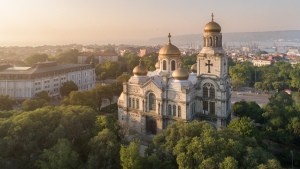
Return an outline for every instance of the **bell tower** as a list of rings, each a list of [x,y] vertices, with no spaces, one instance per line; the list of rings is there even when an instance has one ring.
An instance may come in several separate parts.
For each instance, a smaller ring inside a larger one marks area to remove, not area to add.
[[[198,63],[198,67],[197,74],[199,76],[206,76],[225,77],[228,73],[227,66],[227,58],[224,51],[222,47],[222,37],[221,28],[219,24],[214,21],[214,16],[212,13],[212,17],[211,22],[210,22],[205,25],[203,37],[203,48],[199,54],[197,59]]]
[[[209,116],[205,119],[213,119],[213,122],[218,126],[216,127],[226,126],[230,119],[231,106],[230,81],[228,73],[228,59],[222,47],[222,38],[221,27],[218,23],[214,21],[214,16],[212,13],[211,17],[211,21],[205,25],[204,29],[203,38],[203,47],[201,51],[197,57],[197,70],[198,84],[197,82],[198,94],[200,100],[198,100],[198,105],[200,108],[200,113],[202,113],[202,116]]]

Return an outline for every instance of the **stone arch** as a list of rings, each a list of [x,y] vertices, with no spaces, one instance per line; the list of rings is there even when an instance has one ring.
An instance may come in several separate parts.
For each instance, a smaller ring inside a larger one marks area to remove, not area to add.
[[[215,87],[212,83],[206,82],[208,83],[204,83],[202,86],[203,90],[203,97],[208,98],[215,98]]]
[[[168,61],[164,60],[162,62],[162,70],[167,70],[167,62]]]
[[[213,42],[213,38],[211,37],[209,37],[209,46],[212,47]]]
[[[153,92],[149,92],[147,96],[147,100],[148,100],[147,102],[148,104],[147,103],[148,111],[156,111],[156,97],[154,93]]]
[[[175,60],[171,60],[171,71],[177,70],[176,69],[176,61]]]

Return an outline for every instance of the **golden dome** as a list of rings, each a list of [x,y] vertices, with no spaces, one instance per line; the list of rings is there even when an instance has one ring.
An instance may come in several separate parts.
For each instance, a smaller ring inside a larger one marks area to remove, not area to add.
[[[204,28],[204,32],[219,32],[217,33],[221,32],[221,27],[218,23],[214,22],[214,18],[213,20],[214,15],[212,13],[212,21],[206,24]]]
[[[197,71],[197,63],[193,64],[191,67],[191,71],[194,73],[198,72]]]
[[[162,47],[159,51],[159,55],[179,55],[179,57],[181,53],[180,51],[177,47],[172,44],[171,43],[171,39],[170,41],[171,36],[169,32],[168,38],[169,36],[169,43]]]
[[[134,68],[133,70],[133,74],[139,76],[146,76],[148,71],[147,70],[141,63],[141,59],[139,65]]]
[[[156,62],[155,67],[157,69],[161,68],[160,67],[159,62]]]
[[[187,80],[189,76],[188,70],[187,72],[186,70],[182,68],[180,68],[176,69],[172,74],[172,77],[177,80]]]

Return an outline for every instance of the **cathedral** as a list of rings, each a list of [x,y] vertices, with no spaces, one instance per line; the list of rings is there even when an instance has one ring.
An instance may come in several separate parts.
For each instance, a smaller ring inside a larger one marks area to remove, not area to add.
[[[158,61],[155,66],[156,70],[151,72],[146,69],[141,62],[133,70],[133,76],[125,83],[123,83],[123,91],[118,100],[118,120],[122,126],[140,133],[147,134],[155,134],[166,128],[170,124],[177,121],[188,122],[194,120],[203,120],[207,121],[216,127],[224,127],[229,123],[231,114],[231,95],[230,78],[228,72],[228,59],[222,47],[222,35],[220,25],[214,21],[212,14],[212,20],[205,25],[203,36],[203,48],[197,56],[197,62],[191,66],[190,72],[181,67],[182,62],[181,57],[181,52],[176,46],[171,43],[171,35],[168,36],[169,42],[159,50]]]

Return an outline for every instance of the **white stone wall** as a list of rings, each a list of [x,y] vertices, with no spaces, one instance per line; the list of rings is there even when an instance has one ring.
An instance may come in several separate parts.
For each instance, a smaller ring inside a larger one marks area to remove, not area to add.
[[[49,96],[59,96],[60,94],[59,89],[63,83],[69,80],[74,81],[78,86],[80,91],[83,90],[89,90],[95,87],[95,70],[93,69],[87,69],[85,70],[71,72],[64,74],[60,75],[56,75],[38,78],[34,79],[12,80],[0,80],[0,95],[8,95],[12,98],[20,99],[24,99],[33,97],[37,93],[43,91],[47,91],[49,94]]]

